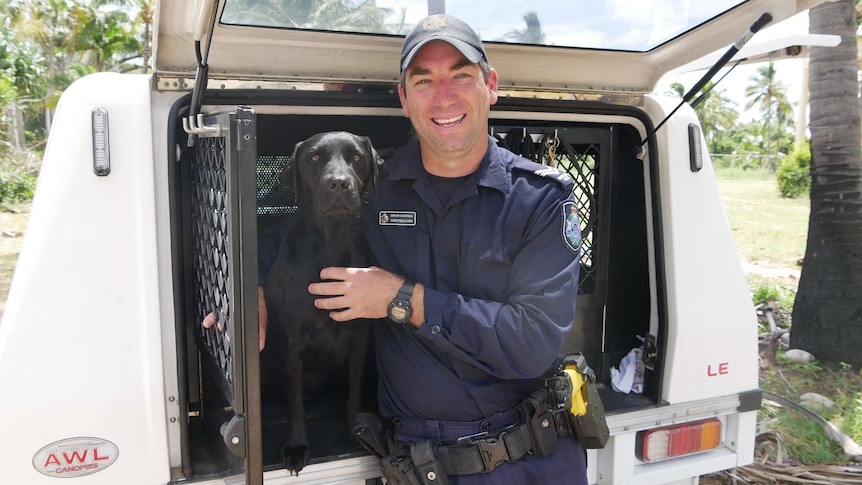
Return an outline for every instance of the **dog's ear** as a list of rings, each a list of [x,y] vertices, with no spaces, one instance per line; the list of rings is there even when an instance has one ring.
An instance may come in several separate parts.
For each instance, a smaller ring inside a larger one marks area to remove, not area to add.
[[[298,168],[299,160],[298,160],[303,142],[301,141],[296,144],[293,152],[279,176],[278,179],[281,184],[296,193],[298,188],[299,181],[298,176]]]
[[[384,160],[379,155],[373,145],[369,137],[364,137],[365,144],[371,156],[371,173],[375,192],[381,182],[385,179],[388,172]]]

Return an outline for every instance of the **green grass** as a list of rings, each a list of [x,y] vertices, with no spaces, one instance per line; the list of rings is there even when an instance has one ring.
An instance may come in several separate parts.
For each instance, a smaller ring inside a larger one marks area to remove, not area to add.
[[[745,261],[768,268],[798,268],[797,263],[804,255],[810,206],[808,198],[788,199],[779,196],[774,175],[761,171],[746,171],[729,169],[717,172],[721,192],[738,250]]]
[[[765,171],[726,169],[717,171],[718,183],[741,259],[759,271],[749,271],[747,277],[754,304],[769,302],[789,316],[798,286],[798,260],[804,257],[810,204],[807,195],[797,199],[789,199],[779,196],[775,175]],[[836,405],[833,410],[819,412],[858,443],[862,443],[862,371],[846,365],[830,368],[816,362],[802,365],[783,362],[778,357],[784,352],[771,346],[761,346],[761,357],[767,364],[760,374],[760,388],[797,402],[802,394],[815,392],[831,399]],[[765,406],[759,417],[785,441],[789,456],[807,465],[812,465],[845,460],[841,448],[825,435],[819,424],[792,410]]]

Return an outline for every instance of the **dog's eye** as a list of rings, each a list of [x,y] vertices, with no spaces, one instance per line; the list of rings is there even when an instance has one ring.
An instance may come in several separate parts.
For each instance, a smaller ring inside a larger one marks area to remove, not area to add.
[[[353,155],[352,160],[354,162],[361,162],[362,160],[362,156],[357,154],[355,155]]]
[[[309,159],[313,162],[318,162],[320,159],[320,155],[316,154],[312,154]]]

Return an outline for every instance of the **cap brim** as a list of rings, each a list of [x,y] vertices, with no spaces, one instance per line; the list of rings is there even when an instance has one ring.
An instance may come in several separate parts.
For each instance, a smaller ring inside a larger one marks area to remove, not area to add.
[[[414,56],[428,43],[434,41],[443,41],[453,46],[468,60],[472,63],[478,63],[484,57],[481,51],[467,43],[447,36],[433,36],[423,40],[413,47],[406,57],[401,66],[401,72],[404,72],[409,66]]]

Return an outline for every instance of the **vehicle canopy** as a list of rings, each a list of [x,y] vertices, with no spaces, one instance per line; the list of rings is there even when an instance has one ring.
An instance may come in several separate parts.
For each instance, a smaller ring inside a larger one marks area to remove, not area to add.
[[[394,83],[399,75],[397,68],[403,36],[429,12],[455,15],[474,27],[486,43],[489,60],[504,75],[500,89],[617,94],[640,94],[652,91],[663,74],[735,43],[765,12],[771,15],[773,25],[820,2],[815,0],[599,0],[588,2],[545,0],[520,1],[502,0],[490,4],[464,1],[388,0],[296,1],[268,0],[194,0],[159,3],[153,59],[157,78],[193,78],[200,59],[209,66],[209,78],[258,81]]]

